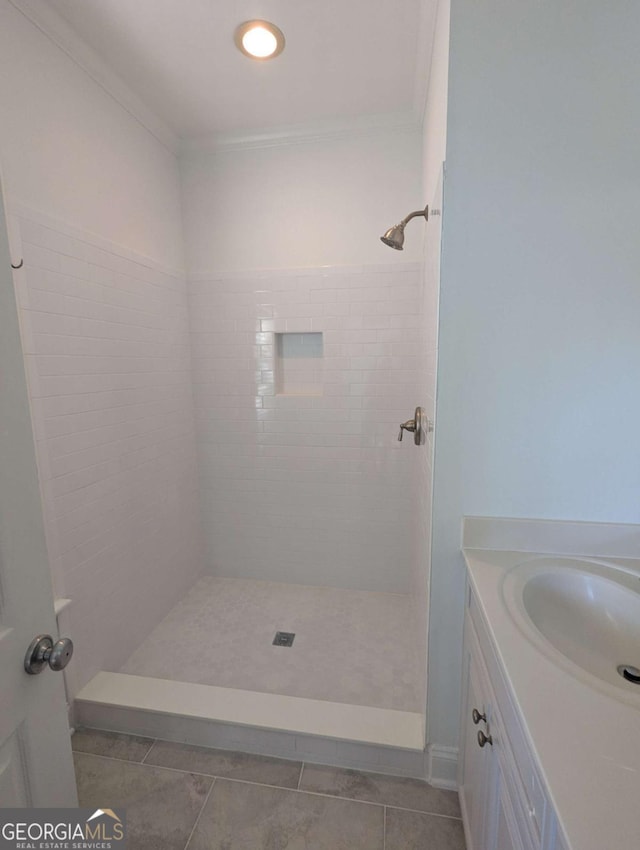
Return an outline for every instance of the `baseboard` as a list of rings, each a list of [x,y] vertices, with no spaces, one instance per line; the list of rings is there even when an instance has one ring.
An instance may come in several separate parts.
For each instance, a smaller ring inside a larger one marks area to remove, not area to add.
[[[430,783],[436,787],[453,790],[458,790],[457,777],[458,748],[429,745],[427,751],[427,778]]]

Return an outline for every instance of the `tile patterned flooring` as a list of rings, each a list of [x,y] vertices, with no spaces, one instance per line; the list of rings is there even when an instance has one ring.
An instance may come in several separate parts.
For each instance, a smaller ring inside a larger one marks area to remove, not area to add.
[[[80,730],[72,737],[80,807],[126,807],[129,850],[466,850],[456,792],[435,789],[422,781],[167,742],[94,730]]]
[[[273,693],[412,712],[421,712],[425,663],[419,665],[412,599],[409,595],[319,587],[209,576],[201,579],[168,614],[118,672],[170,680]],[[296,633],[292,648],[271,646],[277,630]]]

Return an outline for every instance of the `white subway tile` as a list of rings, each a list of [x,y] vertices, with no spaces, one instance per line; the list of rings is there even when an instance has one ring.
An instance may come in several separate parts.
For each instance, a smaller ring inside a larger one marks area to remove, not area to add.
[[[357,583],[376,589],[407,591],[413,551],[402,493],[396,488],[399,468],[411,476],[416,460],[397,444],[397,423],[411,414],[420,392],[419,272],[309,269],[297,273],[263,272],[190,282],[188,300],[179,279],[94,245],[42,234],[33,226],[28,256],[30,350],[39,461],[46,483],[48,541],[60,580],[77,596],[76,623],[88,645],[79,665],[85,676],[108,636],[92,632],[92,608],[98,599],[121,633],[111,657],[124,653],[198,574],[204,559],[198,535],[200,508],[195,487],[197,426],[201,503],[211,568],[286,580]],[[321,396],[274,395],[273,333],[323,332],[324,354]],[[145,600],[134,614],[128,596]],[[251,516],[252,533],[248,535],[246,517]]]
[[[83,684],[91,673],[91,658],[101,659],[101,666],[118,666],[111,641],[95,627],[93,612],[98,599],[112,635],[120,630],[112,624],[126,622],[126,640],[118,641],[117,653],[129,654],[149,629],[188,588],[202,568],[203,538],[192,517],[199,517],[195,479],[195,455],[185,281],[26,219],[22,220],[28,299],[21,301],[29,377],[47,543],[57,592],[79,592],[68,612],[71,629],[90,623],[81,655],[74,663],[76,684]],[[135,586],[154,588],[154,594],[132,592]]]

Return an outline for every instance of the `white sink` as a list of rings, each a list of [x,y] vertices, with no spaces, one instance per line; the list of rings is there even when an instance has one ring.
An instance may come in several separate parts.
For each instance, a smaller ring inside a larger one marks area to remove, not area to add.
[[[619,668],[628,667],[627,676],[640,675],[640,574],[614,565],[572,558],[544,557],[525,562],[510,570],[503,581],[503,596],[510,614],[524,634],[553,660],[575,675],[619,698],[640,704],[640,684],[624,678]]]

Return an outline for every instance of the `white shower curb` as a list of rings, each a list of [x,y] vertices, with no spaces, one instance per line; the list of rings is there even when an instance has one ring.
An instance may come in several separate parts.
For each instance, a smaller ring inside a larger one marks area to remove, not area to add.
[[[186,683],[118,673],[101,672],[78,693],[75,702],[76,723],[89,727],[129,733],[204,746],[214,747],[421,778],[426,775],[426,763],[423,714],[206,685]]]

